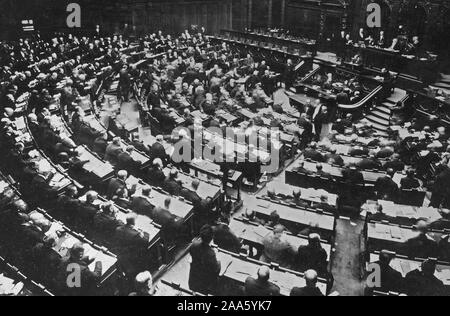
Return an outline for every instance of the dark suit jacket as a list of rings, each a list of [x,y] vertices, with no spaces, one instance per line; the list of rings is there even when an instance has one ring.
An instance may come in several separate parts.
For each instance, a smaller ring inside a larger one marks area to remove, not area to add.
[[[127,170],[131,172],[137,172],[139,167],[142,163],[135,161],[127,152],[123,152],[118,155],[117,162],[117,167],[122,170]]]
[[[114,179],[111,179],[108,185],[107,192],[107,194],[108,198],[112,198],[117,192],[120,189],[124,189],[126,188],[126,184],[125,181],[122,180],[117,178],[112,178]]]
[[[100,279],[102,274],[102,269],[97,267],[93,272],[89,268],[89,263],[86,259],[78,260],[74,260],[70,258],[63,261],[61,265],[61,272],[62,278],[60,282],[61,289],[64,294],[68,296],[87,296],[94,295],[97,283]],[[72,264],[76,264],[80,267],[81,275],[81,287],[68,288],[67,282],[69,275],[73,271],[67,268]]]
[[[443,282],[435,277],[436,276],[428,277],[424,276],[422,272],[418,270],[416,270],[407,274],[405,279],[406,291],[409,296],[439,296],[444,295],[444,286]]]
[[[380,262],[376,262],[377,265],[381,266],[381,286],[382,287],[375,289],[385,293],[391,292],[390,291],[399,293],[403,293],[404,289],[404,280],[402,274],[391,267],[390,266],[386,267],[382,267]]]
[[[138,196],[134,196],[132,200],[131,209],[137,213],[143,215],[145,215],[150,216],[154,207],[146,198]]]
[[[276,285],[270,282],[263,282],[259,280],[255,279],[251,277],[248,277],[245,282],[245,295],[247,296],[262,297],[279,296],[280,294],[280,288]]]
[[[160,158],[163,162],[164,163],[166,162],[167,156],[164,146],[158,142],[156,142],[150,147],[151,158],[152,162],[154,159]]]
[[[304,287],[302,288],[294,287],[291,292],[290,296],[312,297],[322,297],[325,295],[316,287],[317,288],[312,288]]]
[[[125,226],[120,226],[116,229],[115,234],[115,238],[118,243],[119,246],[123,249],[134,249],[146,246],[147,245],[147,241],[146,240],[142,238],[141,233],[134,229],[134,228],[127,225],[123,225]]]
[[[192,203],[193,203],[194,207],[199,206],[202,200],[199,195],[195,192],[189,190],[185,188],[184,187],[181,191],[180,195],[184,198]]]
[[[94,226],[96,230],[102,234],[102,236],[113,236],[117,228],[123,226],[123,223],[122,223],[115,218],[102,212],[101,212],[94,216]]]
[[[317,271],[322,276],[327,270],[327,255],[326,251],[322,248],[316,249],[308,245],[309,246],[303,246],[299,247],[297,256],[298,266],[299,270],[304,272],[310,269]]]
[[[315,150],[308,149],[303,152],[303,154],[305,159],[311,159],[312,161],[319,162],[325,162],[325,160],[321,153]]]
[[[420,258],[428,259],[429,258],[438,258],[439,254],[438,244],[432,239],[428,236],[423,234],[418,236],[407,241],[404,246],[407,254]]]
[[[157,186],[161,186],[163,183],[166,177],[163,171],[158,168],[150,168],[148,172],[148,181]]]
[[[209,294],[215,290],[221,267],[220,262],[218,262],[214,250],[209,245],[205,244],[200,240],[195,240],[190,249],[190,253],[192,260],[189,278],[189,288],[192,290],[200,293]]]
[[[165,191],[174,196],[180,196],[182,188],[182,187],[178,181],[170,179],[166,179],[164,182],[163,187]]]
[[[399,190],[398,186],[390,177],[386,176],[378,179],[377,180],[375,184],[375,191],[382,195],[386,195],[391,199],[395,199],[398,195]]]
[[[420,183],[416,178],[412,178],[406,177],[402,179],[401,180],[401,189],[406,190],[418,189],[420,187]]]

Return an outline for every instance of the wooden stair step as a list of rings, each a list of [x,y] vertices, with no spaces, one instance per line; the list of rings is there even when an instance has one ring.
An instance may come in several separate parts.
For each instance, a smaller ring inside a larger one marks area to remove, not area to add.
[[[372,114],[370,114],[366,116],[366,119],[370,121],[386,127],[386,128],[389,127],[390,123],[389,120],[384,119],[379,117]]]

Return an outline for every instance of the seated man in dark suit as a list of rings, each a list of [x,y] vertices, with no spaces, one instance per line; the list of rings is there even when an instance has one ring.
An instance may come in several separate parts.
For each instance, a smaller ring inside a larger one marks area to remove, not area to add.
[[[338,156],[336,148],[332,148],[329,153],[325,155],[325,159],[327,163],[334,165],[341,166],[341,167],[345,165],[343,158],[339,155]]]
[[[321,176],[319,177],[327,179],[332,181],[333,177],[331,174],[324,171],[323,170],[323,165],[319,163],[319,164],[316,165],[316,175]]]
[[[302,208],[307,208],[310,206],[308,202],[302,199],[301,192],[300,188],[296,189],[294,189],[293,194],[293,202],[298,206]]]
[[[309,243],[307,246],[303,246],[299,247],[297,255],[297,263],[299,271],[306,271],[312,269],[316,271],[323,276],[327,274],[328,258],[326,251],[322,248],[321,242],[320,235],[316,234],[311,234],[309,237]]]
[[[135,133],[136,134],[133,134],[131,143],[130,144],[137,150],[141,152],[150,156],[151,151],[149,147],[142,142],[139,138],[139,134]]]
[[[325,296],[317,286],[318,278],[317,272],[313,270],[307,270],[304,275],[306,283],[306,286],[302,288],[294,287],[291,292],[290,296],[312,297],[320,297]]]
[[[435,221],[429,225],[429,228],[432,229],[442,231],[448,229],[446,230],[450,230],[450,210],[448,209],[443,209],[440,211],[442,218],[440,219]]]
[[[196,193],[199,187],[200,183],[200,181],[196,180],[194,180],[191,185],[191,188],[183,188],[181,191],[180,196],[191,202],[194,206],[195,207],[199,206],[202,200],[200,196]]]
[[[181,219],[174,215],[169,211],[172,201],[173,200],[169,197],[165,199],[163,207],[157,206],[153,209],[151,219],[162,227],[161,231],[166,240],[174,240],[179,232],[183,223],[183,219]]]
[[[348,168],[346,168],[342,170],[342,174],[344,182],[352,185],[363,184],[365,183],[364,175],[362,173],[356,166],[351,166]]]
[[[102,236],[107,236],[112,237],[118,227],[123,226],[123,223],[116,219],[116,213],[117,211],[112,201],[101,206],[100,211],[94,217],[94,226],[97,232],[101,232]]]
[[[156,142],[152,145],[150,149],[151,155],[151,159],[154,160],[159,158],[164,164],[167,160],[167,154],[165,149],[162,143],[164,141],[164,137],[162,135],[158,135],[157,137],[156,135]]]
[[[395,172],[393,169],[389,169],[386,176],[381,177],[377,179],[374,189],[379,199],[386,200],[394,201],[398,198],[399,190],[398,185],[393,181],[394,175],[395,177]]]
[[[245,282],[245,296],[261,297],[280,296],[280,288],[276,285],[270,281],[270,269],[266,266],[261,266],[258,271],[258,279],[251,278],[253,277],[248,277]]]
[[[303,151],[304,160],[309,159],[315,162],[325,162],[325,160],[321,153],[317,151],[317,144],[315,143],[311,143],[309,147]]]
[[[67,189],[65,194],[60,196],[57,201],[58,207],[56,211],[58,213],[58,217],[69,220],[74,220],[75,213],[78,209],[81,203],[77,198],[78,194],[78,190],[75,186],[71,186],[67,188]]]
[[[295,172],[304,174],[309,175],[313,174],[313,172],[304,168],[304,161],[299,161],[296,168],[293,169],[294,172],[295,170]]]
[[[380,287],[375,287],[368,285],[367,291],[369,295],[373,290],[381,291],[385,293],[393,292],[402,293],[404,289],[404,281],[401,273],[391,267],[390,264],[392,260],[392,254],[386,251],[382,251],[379,256],[379,261],[374,263],[380,267],[381,276],[380,279]]]
[[[115,163],[116,165],[119,154],[122,152],[121,139],[117,137],[113,139],[113,141],[107,147],[105,152],[105,156],[104,159],[114,165]]]
[[[401,179],[401,190],[413,190],[417,189],[421,187],[421,184],[419,180],[415,177],[415,173],[414,170],[410,169],[407,171],[407,175],[406,177]]]
[[[97,283],[99,282],[102,275],[102,263],[99,261],[96,262],[94,271],[90,270],[89,266],[94,260],[88,258],[84,256],[84,248],[82,244],[75,244],[70,251],[70,257],[62,261],[60,268],[61,268],[60,281],[59,285],[62,292],[63,293],[68,296],[87,296],[94,295],[97,287]],[[67,282],[70,278],[70,273],[73,273],[73,268],[69,268],[75,264],[79,268],[81,273],[80,286],[73,287],[69,287]]]
[[[428,235],[428,230],[429,230],[427,222],[423,220],[419,220],[416,226],[416,230],[420,233],[418,236],[408,240],[404,245],[405,251],[409,254],[414,256],[418,258],[426,258],[424,259],[433,258],[437,258],[439,254],[438,243]]]
[[[376,157],[379,159],[383,159],[390,158],[393,154],[394,156],[395,152],[393,148],[389,147],[383,147],[377,152]]]
[[[314,208],[322,210],[325,212],[329,213],[333,213],[336,212],[336,208],[333,206],[329,204],[329,201],[328,196],[324,195],[323,194],[320,198],[320,203],[314,203],[313,206]]]
[[[129,197],[129,193],[128,190],[124,189],[119,189],[115,194],[112,199],[117,206],[122,208],[125,209],[131,209],[132,202],[131,201]]]
[[[221,249],[229,251],[235,253],[239,253],[241,248],[241,243],[239,239],[230,229],[228,225],[223,223],[219,223],[218,225],[214,227],[214,243]]]
[[[151,192],[152,190],[150,186],[145,186],[142,190],[142,194],[133,196],[132,200],[131,209],[138,214],[150,216],[154,207],[151,202],[150,199]]]
[[[108,136],[106,132],[95,139],[94,142],[92,149],[93,151],[101,157],[105,155],[107,147],[108,147]]]
[[[99,204],[96,203],[97,199],[98,201],[98,196],[97,192],[93,191],[89,191],[86,195],[86,200],[85,202],[80,204],[80,206],[77,211],[77,215],[76,220],[79,227],[83,227],[84,228],[86,224],[87,225],[92,224],[95,216],[98,213],[99,209]]]
[[[126,224],[118,227],[115,232],[114,239],[118,245],[116,250],[118,254],[119,262],[125,273],[130,276],[134,276],[145,268],[145,263],[141,262],[145,251],[147,250],[148,243],[149,241],[145,234],[135,228],[136,218],[135,214],[129,214],[126,219]]]
[[[436,268],[436,263],[432,260],[427,260],[423,262],[420,271],[419,269],[412,271],[406,275],[405,281],[406,289],[406,293],[410,296],[439,296],[446,295],[443,282],[435,276]]]
[[[180,196],[182,188],[182,186],[178,180],[177,181],[178,175],[178,171],[176,170],[171,170],[169,175],[167,179],[164,181],[163,188],[166,191],[170,194],[174,196]]]
[[[47,284],[52,284],[55,280],[54,275],[58,268],[61,263],[61,257],[55,251],[53,248],[55,245],[55,239],[49,237],[45,237],[42,243],[39,243],[32,249],[31,258],[30,258],[33,263],[34,272],[36,277],[38,277],[38,281]]]
[[[166,177],[163,171],[163,163],[161,159],[157,158],[153,161],[153,163],[152,167],[148,170],[148,181],[156,186],[162,186]]]
[[[276,224],[273,229],[274,230],[263,239],[264,251],[262,256],[260,260],[269,263],[273,262],[282,265],[284,265],[290,261],[295,251],[285,234],[286,230],[284,226]]]
[[[369,155],[370,152],[368,148],[365,148],[361,146],[354,146],[349,152],[348,154],[353,157],[363,157]]]
[[[370,155],[369,158],[364,158],[359,161],[358,164],[357,164],[360,169],[365,170],[380,170],[382,167],[381,163],[376,159],[375,155]]]
[[[134,147],[130,146],[125,149],[127,150],[122,152],[118,155],[117,160],[117,168],[124,170],[128,170],[131,172],[136,172],[138,171],[140,166],[141,166],[141,162],[137,161],[134,160],[131,155],[134,151]]]
[[[384,164],[384,170],[392,169],[396,171],[397,172],[403,172],[405,168],[405,164],[401,161],[401,158],[399,154],[395,154],[390,157],[389,161]]]
[[[128,172],[124,170],[120,170],[117,174],[117,177],[111,179],[108,185],[107,192],[107,197],[111,199],[116,194],[118,190],[127,189],[127,186],[126,181],[128,177]]]

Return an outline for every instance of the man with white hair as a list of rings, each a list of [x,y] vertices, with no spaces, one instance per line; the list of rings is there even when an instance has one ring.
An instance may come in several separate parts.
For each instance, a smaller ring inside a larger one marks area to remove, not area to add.
[[[153,284],[153,279],[151,273],[147,271],[140,273],[136,276],[135,281],[135,289],[136,291],[129,294],[129,296],[134,297],[143,297],[152,296],[156,293],[157,289]]]
[[[313,270],[309,270],[305,272],[304,277],[306,282],[306,286],[302,288],[294,287],[291,292],[290,296],[316,297],[320,297],[325,296],[317,286],[318,278],[317,272]]]
[[[150,149],[151,157],[152,160],[159,159],[163,162],[166,162],[167,160],[167,154],[163,144],[164,139],[163,135],[157,135],[156,138],[156,142],[152,145]]]
[[[124,170],[120,170],[117,174],[117,177],[111,179],[108,185],[107,194],[108,197],[111,198],[115,195],[118,190],[126,190],[127,188],[126,180],[128,179],[128,172]]]
[[[257,275],[257,280],[252,277],[248,277],[245,282],[245,295],[248,296],[260,297],[279,296],[280,294],[280,288],[276,285],[270,281],[270,270],[268,266],[263,266],[259,268]]]
[[[328,256],[321,244],[321,239],[320,235],[316,234],[311,234],[309,237],[309,241],[308,245],[304,246],[300,246],[297,253],[297,261],[298,267],[300,271],[305,271],[309,269],[313,269],[318,272],[322,275],[326,274],[327,270],[328,262]]]
[[[119,154],[123,151],[121,144],[121,140],[119,137],[115,137],[112,142],[107,146],[105,155],[104,159],[109,162],[113,164],[117,163],[118,158]]]
[[[153,184],[157,186],[161,186],[166,178],[164,173],[163,170],[163,163],[161,159],[157,158],[153,160],[153,162],[152,166],[148,171],[148,181],[152,184]]]

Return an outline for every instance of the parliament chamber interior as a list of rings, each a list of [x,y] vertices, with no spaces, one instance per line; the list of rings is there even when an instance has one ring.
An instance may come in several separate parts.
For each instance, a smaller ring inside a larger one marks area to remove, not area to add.
[[[448,296],[450,292],[450,39],[450,2],[443,0],[146,0],[80,0],[76,2],[49,0],[1,0],[0,21],[0,296],[251,296]]]

